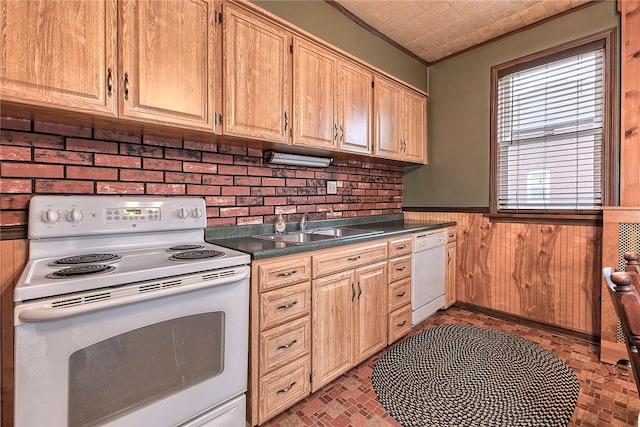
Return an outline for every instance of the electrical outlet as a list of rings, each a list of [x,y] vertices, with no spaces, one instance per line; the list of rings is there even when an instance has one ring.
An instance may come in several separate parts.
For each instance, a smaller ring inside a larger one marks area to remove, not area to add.
[[[337,181],[327,181],[327,194],[329,195],[333,195],[337,194]]]

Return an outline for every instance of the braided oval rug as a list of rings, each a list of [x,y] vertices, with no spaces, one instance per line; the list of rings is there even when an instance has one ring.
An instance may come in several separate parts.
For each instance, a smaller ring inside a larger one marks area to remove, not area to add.
[[[405,427],[468,426],[566,426],[572,417],[579,395],[579,382],[570,367],[552,353],[524,339],[499,331],[467,325],[443,325],[418,333],[395,346],[379,359],[373,370],[372,383],[378,398],[389,414]]]

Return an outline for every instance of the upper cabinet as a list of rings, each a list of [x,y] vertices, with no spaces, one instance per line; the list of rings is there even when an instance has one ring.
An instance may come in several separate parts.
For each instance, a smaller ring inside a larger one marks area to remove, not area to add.
[[[31,105],[110,116],[116,116],[115,88],[116,84],[116,39],[117,35],[116,16],[116,0],[62,2],[45,0],[14,1],[5,0],[0,3],[0,30],[2,35],[0,77],[0,99]]]
[[[426,95],[246,1],[180,0],[148,1],[132,0],[53,1],[49,0],[0,0],[2,65],[0,69],[0,104],[32,119],[36,113],[64,112],[63,117],[87,117],[94,123],[118,124],[122,128],[165,130],[179,127],[187,138],[193,130],[239,139],[295,146],[313,151],[350,153],[415,163],[426,163]]]
[[[226,2],[223,13],[223,35],[224,69],[223,86],[224,96],[223,133],[226,135],[261,139],[273,142],[289,143],[291,121],[290,91],[291,85],[291,34],[280,26],[238,8]]]
[[[376,75],[374,79],[375,156],[416,163],[426,163],[426,96],[403,86],[389,79]]]
[[[371,155],[372,113],[372,82],[373,76],[372,72],[330,50],[302,38],[294,37],[293,48],[293,95],[294,99],[293,134],[293,145],[334,150]]]
[[[119,0],[119,46],[120,72],[118,79],[120,83],[119,108],[121,117],[147,121],[161,121],[190,127],[212,129],[214,125],[214,54],[214,32],[217,28],[214,22],[215,14],[212,1],[206,0],[137,1],[132,0]]]
[[[6,61],[1,73],[1,96],[3,100],[76,112],[113,116],[141,121],[195,128],[213,129],[214,32],[212,0],[144,2],[126,0],[66,1],[2,1],[2,56]]]

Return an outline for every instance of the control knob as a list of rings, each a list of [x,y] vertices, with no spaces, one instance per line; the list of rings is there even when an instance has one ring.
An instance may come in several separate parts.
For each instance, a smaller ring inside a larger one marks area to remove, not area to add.
[[[67,213],[66,218],[68,221],[72,223],[76,223],[80,222],[83,218],[83,216],[82,212],[76,209],[73,209]]]
[[[48,210],[42,213],[41,216],[41,220],[47,224],[51,224],[56,223],[59,219],[59,214],[58,212],[53,210],[54,209],[48,209]]]
[[[202,211],[200,209],[196,208],[193,208],[191,212],[192,217],[196,218],[200,218],[202,215]]]
[[[177,210],[177,214],[178,218],[183,219],[187,218],[189,216],[189,212],[184,208],[181,208]]]

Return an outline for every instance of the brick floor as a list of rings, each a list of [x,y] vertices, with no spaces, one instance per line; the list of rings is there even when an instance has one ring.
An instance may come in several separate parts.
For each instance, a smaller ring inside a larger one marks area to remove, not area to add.
[[[571,367],[580,381],[580,392],[577,405],[569,426],[599,427],[604,426],[636,426],[640,407],[640,400],[632,377],[628,368],[600,363],[599,358],[599,346],[589,342],[559,334],[494,318],[483,314],[452,307],[434,315],[415,328],[411,334],[443,324],[468,324],[500,330],[529,340],[554,353]],[[370,380],[372,371],[376,362],[386,349],[348,372],[263,425],[269,427],[315,426],[338,427],[376,427],[400,425],[387,413],[377,399]]]

